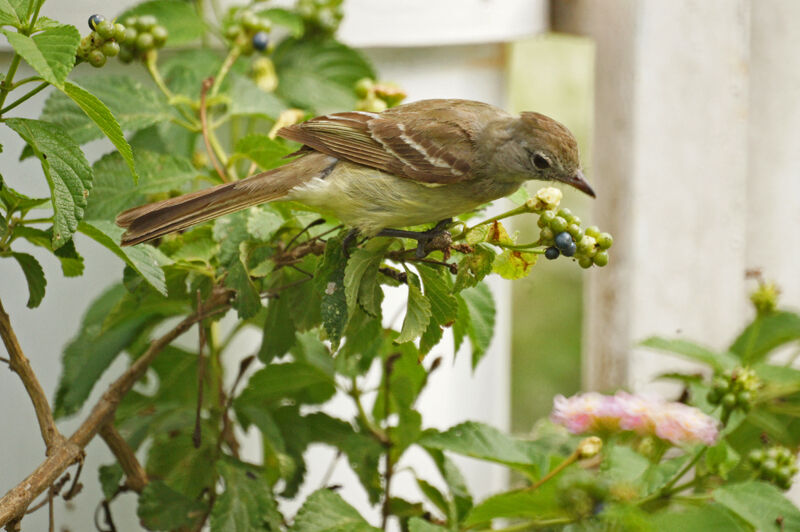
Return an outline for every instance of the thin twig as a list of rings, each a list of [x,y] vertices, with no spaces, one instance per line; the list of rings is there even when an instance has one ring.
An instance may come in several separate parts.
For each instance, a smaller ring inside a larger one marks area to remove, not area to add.
[[[209,137],[210,133],[208,128],[207,113],[207,94],[214,81],[214,77],[209,77],[201,84],[200,103],[200,107],[199,111],[202,135],[209,158],[218,174],[223,182],[229,182],[229,179],[216,157]]]
[[[10,322],[11,321],[0,300],[0,336],[3,340],[9,356],[8,362],[10,369],[19,375],[33,404],[42,436],[46,445],[48,457],[50,455],[54,447],[62,443],[66,439],[57,429],[47,397],[20,345]]]
[[[206,329],[201,321],[198,328],[198,340],[199,344],[198,351],[197,382],[198,391],[197,392],[197,402],[195,416],[195,425],[192,437],[192,441],[195,448],[199,449],[202,443],[202,424],[201,419],[204,394],[204,383],[207,364],[207,360],[204,353],[206,342]],[[200,308],[202,302],[201,297],[201,293],[198,289],[197,294],[197,307]]]
[[[196,323],[204,319],[229,309],[231,294],[229,290],[219,287],[214,290],[202,309],[184,319],[162,337],[152,342],[150,346],[117,380],[112,383],[77,430],[68,439],[55,446],[49,456],[25,479],[0,498],[0,527],[20,518],[32,501],[47,489],[69,466],[82,458],[84,448],[98,433],[101,427],[112,419],[120,401],[146,372],[151,363],[162,350]]]
[[[100,430],[99,434],[112,452],[117,460],[126,476],[126,487],[140,494],[149,481],[146,473],[136,456],[134,451],[113,425],[113,422],[108,422]]]

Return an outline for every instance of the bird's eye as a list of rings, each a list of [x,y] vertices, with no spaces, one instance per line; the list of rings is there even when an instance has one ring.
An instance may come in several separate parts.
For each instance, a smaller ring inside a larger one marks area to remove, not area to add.
[[[540,153],[535,153],[532,158],[533,163],[536,168],[540,170],[544,170],[548,169],[551,165],[550,161],[546,157]]]

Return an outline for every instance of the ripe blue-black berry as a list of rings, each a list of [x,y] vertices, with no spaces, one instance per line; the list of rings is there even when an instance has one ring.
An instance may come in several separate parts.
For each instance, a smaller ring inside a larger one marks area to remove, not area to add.
[[[545,257],[550,260],[553,260],[557,258],[560,254],[559,250],[555,247],[551,246],[546,249],[545,253]]]
[[[574,244],[572,237],[568,232],[564,231],[559,233],[555,237],[554,242],[556,247],[563,252],[567,249]]]
[[[572,241],[571,241],[569,246],[565,249],[560,250],[564,256],[570,257],[574,256],[577,250],[577,245]]]
[[[105,18],[105,17],[101,15],[97,14],[94,14],[89,17],[88,22],[89,28],[92,30],[96,30],[98,24],[106,19]]]
[[[263,31],[259,31],[253,35],[252,40],[252,44],[254,48],[259,51],[263,51],[267,48],[269,41],[269,35]]]

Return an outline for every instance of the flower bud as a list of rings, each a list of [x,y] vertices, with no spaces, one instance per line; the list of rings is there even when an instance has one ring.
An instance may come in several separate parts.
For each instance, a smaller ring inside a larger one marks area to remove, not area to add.
[[[557,208],[563,198],[563,194],[560,189],[553,187],[545,187],[538,190],[534,197],[530,199],[525,203],[529,210],[552,210]]]
[[[579,459],[585,459],[595,457],[602,449],[603,445],[602,439],[596,436],[590,436],[581,441],[577,449]]]

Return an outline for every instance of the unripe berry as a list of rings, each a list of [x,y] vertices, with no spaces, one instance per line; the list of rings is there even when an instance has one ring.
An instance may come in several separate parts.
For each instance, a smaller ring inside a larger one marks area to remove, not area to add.
[[[561,216],[557,216],[550,222],[550,227],[553,231],[553,232],[557,234],[562,232],[566,230],[568,226],[568,224],[565,218]]]
[[[114,24],[107,20],[103,20],[97,24],[95,30],[103,40],[113,38],[114,28]]]
[[[574,224],[578,226],[580,226],[582,222],[582,221],[578,216],[574,215],[572,215],[572,216],[568,218],[570,224]]]
[[[140,51],[148,51],[154,47],[154,41],[153,36],[149,33],[141,33],[137,38],[135,44],[135,48]]]
[[[152,15],[142,15],[138,17],[137,25],[140,30],[144,31],[148,31],[157,25],[158,21],[156,17]]]
[[[600,267],[603,267],[607,265],[609,261],[609,257],[607,251],[597,251],[593,258],[593,263]]]
[[[125,34],[122,42],[127,44],[134,45],[139,34],[137,30],[131,26],[127,26],[125,30]]]
[[[126,27],[136,27],[138,24],[138,17],[134,16],[129,16],[124,19],[123,24]]]
[[[245,10],[240,13],[240,21],[244,28],[248,30],[253,31],[257,30],[260,24],[260,19],[256,14],[251,11]]]
[[[132,49],[128,46],[123,46],[120,50],[119,56],[119,60],[125,63],[129,63],[133,61],[134,57],[134,53]]]
[[[356,96],[360,98],[366,98],[370,93],[373,90],[374,84],[373,80],[369,78],[362,78],[355,84],[354,89]]]
[[[151,29],[150,33],[153,38],[155,46],[160,48],[164,45],[167,40],[168,36],[168,32],[164,27],[160,25],[156,25]]]
[[[721,403],[726,410],[732,410],[736,405],[736,396],[732,393],[726,393],[722,398]]]
[[[717,388],[711,388],[707,394],[706,399],[711,404],[719,404],[722,397],[722,391]]]
[[[588,235],[584,235],[578,242],[578,248],[580,252],[590,258],[596,254],[596,241],[593,237]]]
[[[611,247],[613,243],[613,237],[608,233],[603,232],[597,238],[598,245],[603,249],[607,249]]]
[[[585,229],[585,234],[592,237],[596,239],[599,237],[600,233],[599,228],[596,226],[590,226]]]
[[[89,17],[88,22],[89,28],[92,30],[96,30],[97,26],[102,22],[105,21],[105,17],[101,15],[98,14],[94,14]]]
[[[742,391],[737,394],[737,404],[745,411],[749,410],[752,405],[753,397],[752,393],[748,391]]]
[[[545,227],[549,225],[556,215],[553,211],[548,210],[543,212],[539,217],[537,224],[540,227]]]
[[[568,208],[564,207],[560,209],[559,208],[557,215],[568,220],[569,220],[573,217],[572,211]]]
[[[259,31],[253,35],[252,40],[252,44],[254,49],[260,51],[266,50],[269,43],[269,35],[263,31]]]
[[[225,37],[231,40],[235,40],[244,29],[238,24],[234,24],[230,26],[225,30]]]
[[[578,262],[580,267],[586,269],[590,268],[592,266],[593,262],[591,258],[587,256],[583,256],[579,258]]]
[[[120,48],[119,44],[113,41],[109,41],[104,43],[100,49],[103,54],[107,57],[111,57],[116,56],[120,52]]]
[[[754,466],[758,466],[762,464],[766,458],[766,453],[761,449],[755,449],[749,453],[748,458],[749,462]]]
[[[554,239],[554,235],[553,230],[548,227],[544,227],[540,232],[540,240],[543,242],[550,242]]]
[[[776,480],[780,483],[784,483],[789,484],[793,476],[790,466],[779,466],[776,472]]]
[[[120,43],[124,41],[126,34],[126,30],[125,26],[117,22],[114,26],[113,34],[112,36],[114,40]]]
[[[580,226],[574,223],[570,223],[567,228],[566,231],[572,236],[575,241],[579,241],[583,236],[583,232],[580,227]]]
[[[773,479],[777,471],[778,466],[776,461],[771,458],[767,458],[762,464],[761,468],[762,476],[767,479]]]
[[[545,257],[550,260],[553,260],[557,258],[560,254],[559,250],[555,247],[551,246],[552,247],[548,247],[545,251]]]
[[[93,66],[97,68],[101,67],[105,64],[106,60],[106,56],[99,50],[92,50],[88,55],[88,62]]]
[[[556,247],[561,251],[563,251],[568,248],[573,244],[573,240],[571,235],[568,232],[564,231],[556,234],[554,241]]]

